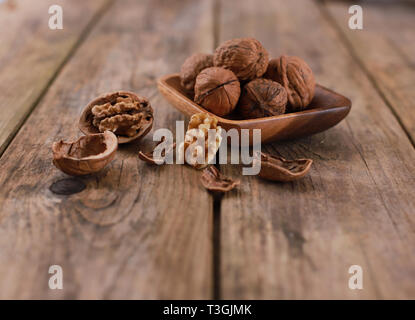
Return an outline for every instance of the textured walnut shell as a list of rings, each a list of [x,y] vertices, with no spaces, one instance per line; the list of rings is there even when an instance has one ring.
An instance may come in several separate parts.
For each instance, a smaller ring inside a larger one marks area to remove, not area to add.
[[[236,106],[240,95],[240,84],[236,76],[232,71],[216,67],[212,67],[203,70],[196,78],[194,101],[209,111],[219,116],[224,116],[232,112]]]
[[[313,161],[311,159],[307,159],[287,160],[281,157],[277,157],[261,153],[260,159],[261,163],[261,167],[260,171],[259,176],[265,179],[273,181],[287,182],[292,181],[299,179],[303,177],[307,174],[310,169],[311,165]],[[254,161],[259,161],[259,159],[254,159]]]
[[[56,167],[65,173],[74,176],[91,174],[104,168],[107,164],[113,160],[118,146],[117,137],[110,131],[103,132],[105,133],[94,134],[83,136],[73,142],[67,142],[61,141],[53,143],[52,147],[53,155],[53,162]]]
[[[244,86],[238,105],[238,112],[246,119],[259,118],[284,114],[287,102],[287,94],[285,89],[278,83],[272,80],[259,78],[251,81]]]
[[[263,77],[271,79],[281,84],[287,91],[289,104],[288,108],[290,112],[300,111],[306,108],[314,97],[315,87],[315,79],[312,70],[305,61],[298,57],[292,56],[284,56],[270,60],[266,73]]]
[[[151,130],[153,123],[153,110],[148,99],[130,92],[122,91],[107,93],[93,100],[86,106],[81,115],[79,122],[79,128],[83,133],[88,134],[103,132],[107,130],[112,131],[117,136],[119,144],[130,142],[143,137]]]
[[[196,78],[199,73],[203,70],[209,67],[213,66],[213,54],[196,53],[187,58],[183,64],[181,68],[180,77],[181,81],[181,85],[188,91],[193,91],[194,89]]]
[[[214,66],[223,67],[232,71],[233,71],[239,80],[251,80],[262,76],[266,72],[270,55],[258,40],[251,38],[241,38],[229,40],[220,45],[215,51],[214,56]]]
[[[216,167],[211,165],[207,168],[203,170],[201,177],[201,183],[207,190],[218,193],[224,193],[230,191],[236,187],[240,184],[240,180],[234,180],[221,174]]]

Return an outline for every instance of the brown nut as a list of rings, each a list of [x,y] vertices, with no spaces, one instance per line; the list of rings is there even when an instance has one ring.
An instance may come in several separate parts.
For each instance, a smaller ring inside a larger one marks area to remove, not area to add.
[[[259,176],[267,180],[284,182],[293,181],[299,179],[303,177],[307,174],[310,169],[311,165],[313,161],[311,159],[307,159],[287,160],[281,157],[277,157],[261,153],[260,158],[254,158],[254,161],[261,161],[261,167],[260,171]]]
[[[188,91],[193,91],[194,89],[196,78],[199,73],[203,70],[209,67],[213,66],[213,54],[196,53],[187,58],[183,64],[181,68],[180,77],[181,81],[181,85]]]
[[[266,72],[268,64],[269,58],[268,52],[266,50],[258,40],[251,38],[241,38],[229,40],[220,45],[215,51],[214,56],[214,65],[216,66],[225,68],[233,71],[239,80],[251,80],[262,76]]]
[[[240,95],[240,84],[237,78],[232,71],[216,67],[212,67],[203,70],[196,78],[195,91],[195,96],[194,98],[195,102],[202,106],[209,111],[219,116],[223,116],[232,112],[236,106]]]
[[[104,133],[94,134],[83,136],[73,142],[67,142],[61,141],[53,143],[52,147],[53,155],[53,162],[56,167],[65,173],[73,176],[84,175],[96,172],[102,169],[113,160],[118,146],[117,138],[111,131],[105,131]]]
[[[272,80],[259,78],[251,81],[244,86],[237,108],[242,117],[246,119],[258,118],[279,115],[285,112],[287,101],[287,94],[285,89],[278,83]]]
[[[120,144],[129,142],[143,137],[151,130],[153,123],[153,110],[147,98],[128,92],[120,91],[102,95],[89,103],[84,110],[79,121],[79,127],[82,132],[86,134],[97,133],[108,130],[114,133],[117,137]]]
[[[315,87],[315,79],[311,69],[305,61],[298,57],[292,56],[283,56],[270,61],[264,77],[271,79],[281,84],[287,91],[289,104],[286,108],[291,112],[300,111],[306,108],[314,97]]]
[[[208,190],[214,193],[224,193],[230,191],[236,187],[240,184],[240,180],[234,180],[228,177],[221,174],[215,166],[212,165],[207,168],[203,170],[201,177],[201,182],[204,187]]]
[[[178,157],[179,163],[186,163],[197,169],[201,169],[207,167],[215,157],[216,154],[220,146],[222,139],[222,131],[221,127],[217,125],[218,119],[206,113],[197,113],[191,117],[185,137],[183,142],[178,145]],[[209,137],[209,130],[214,130],[214,136]],[[200,145],[198,140],[202,140],[204,144]]]

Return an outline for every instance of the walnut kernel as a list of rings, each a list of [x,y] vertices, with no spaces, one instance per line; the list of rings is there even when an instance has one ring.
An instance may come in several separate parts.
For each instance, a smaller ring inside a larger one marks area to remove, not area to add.
[[[221,127],[217,125],[218,120],[214,117],[206,113],[197,113],[192,116],[189,123],[187,131],[185,135],[184,142],[180,143],[178,151],[178,159],[181,163],[185,162],[194,167],[200,169],[207,167],[209,163],[213,160],[220,146],[222,139],[221,131],[222,131]],[[214,130],[214,135],[209,140],[209,130]],[[203,145],[198,145],[198,138],[203,139],[204,143]],[[188,148],[192,148],[189,151]]]

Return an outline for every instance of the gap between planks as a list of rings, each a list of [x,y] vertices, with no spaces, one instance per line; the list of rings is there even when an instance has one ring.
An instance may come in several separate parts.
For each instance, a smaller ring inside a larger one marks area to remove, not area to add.
[[[314,0],[317,6],[323,15],[338,35],[346,49],[359,66],[368,79],[371,84],[379,95],[380,97],[385,103],[399,124],[401,128],[414,148],[415,148],[415,142],[410,133],[404,124],[396,111],[393,107],[391,103],[377,83],[374,77],[356,52],[349,40],[340,27],[337,23],[335,19],[328,9],[326,0]]]
[[[213,268],[212,273],[213,277],[212,282],[213,286],[212,295],[214,300],[221,300],[221,218],[222,220],[221,211],[221,203],[224,196],[212,196],[213,206],[212,205],[213,210],[212,237],[212,256]],[[213,44],[212,53],[219,44],[220,32],[220,25],[221,7],[220,0],[213,0],[212,10],[213,28],[212,30],[213,34]],[[220,165],[216,165],[217,168],[220,172]]]
[[[81,33],[79,37],[67,54],[60,65],[59,64],[49,80],[39,94],[30,107],[26,115],[23,116],[20,122],[10,135],[8,139],[5,142],[3,146],[0,146],[0,158],[1,158],[20,130],[26,122],[32,113],[42,100],[61,72],[67,63],[74,55],[79,48],[81,46],[92,30],[105,13],[113,4],[116,0],[107,0],[97,12],[93,15],[91,19],[87,24],[85,28]]]

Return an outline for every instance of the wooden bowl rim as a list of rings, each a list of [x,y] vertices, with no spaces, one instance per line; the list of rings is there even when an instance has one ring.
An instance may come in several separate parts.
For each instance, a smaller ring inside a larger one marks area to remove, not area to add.
[[[179,73],[174,73],[172,74],[168,74],[159,78],[157,82],[159,86],[162,86],[170,91],[179,98],[185,101],[201,112],[205,112],[211,115],[216,117],[220,122],[225,123],[232,125],[245,124],[252,124],[260,122],[270,122],[276,120],[293,118],[304,115],[319,112],[324,112],[329,110],[338,109],[345,109],[343,108],[351,109],[352,103],[350,99],[338,93],[319,84],[316,84],[316,86],[335,95],[344,101],[344,105],[338,106],[317,107],[311,109],[274,116],[259,118],[240,120],[235,120],[224,118],[220,116],[214,114],[205,109],[178,91],[167,83],[167,80],[177,77],[181,77]]]

